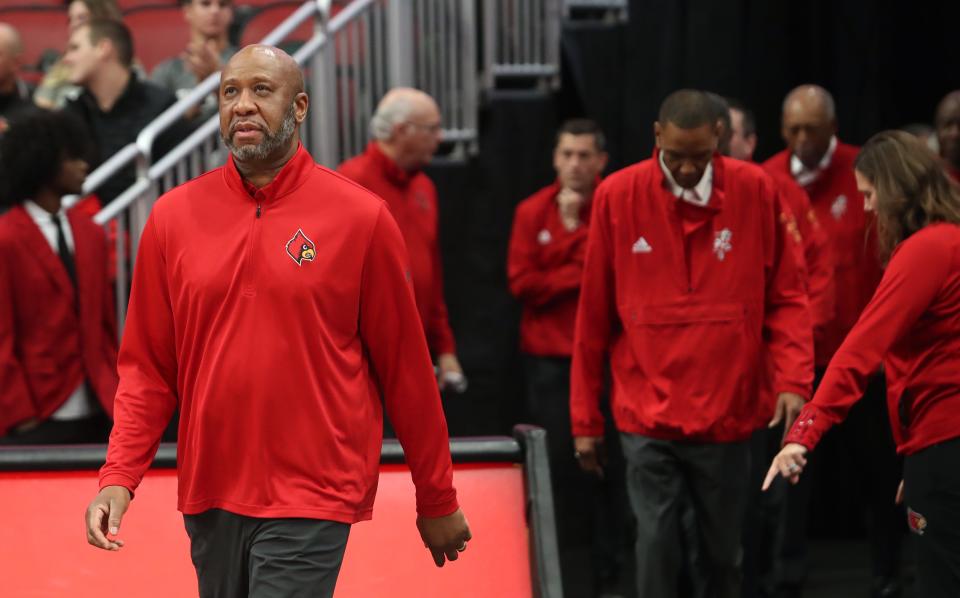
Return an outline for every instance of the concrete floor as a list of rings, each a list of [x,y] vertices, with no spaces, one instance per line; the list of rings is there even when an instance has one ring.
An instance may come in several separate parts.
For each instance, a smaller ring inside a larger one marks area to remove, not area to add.
[[[804,598],[866,598],[870,596],[871,578],[868,547],[864,541],[813,541],[810,546],[810,571],[808,581],[804,589]],[[589,551],[584,547],[565,552],[561,564],[564,574],[564,598],[594,598],[589,562]],[[905,546],[903,573],[905,591],[902,598],[917,598],[910,589],[913,574],[912,557],[912,546],[908,540]],[[623,579],[621,588],[622,598],[638,598],[628,579]],[[626,577],[632,576],[632,567],[627,566]]]

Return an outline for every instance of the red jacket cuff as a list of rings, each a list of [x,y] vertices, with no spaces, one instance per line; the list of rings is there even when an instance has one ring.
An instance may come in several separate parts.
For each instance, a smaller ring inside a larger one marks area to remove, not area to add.
[[[101,490],[108,486],[121,486],[126,488],[131,494],[131,499],[134,495],[135,491],[139,484],[134,478],[125,474],[117,473],[108,473],[100,477],[99,484],[99,489]]]
[[[438,503],[430,504],[417,504],[417,515],[424,517],[443,517],[451,514],[459,508],[459,504],[454,493],[454,498]]]
[[[605,434],[605,427],[603,422],[598,423],[582,424],[572,424],[572,433],[573,437],[603,437]]]
[[[812,451],[816,446],[822,436],[830,426],[828,422],[817,414],[816,410],[809,406],[803,408],[784,439],[783,444],[794,443],[799,444]]]

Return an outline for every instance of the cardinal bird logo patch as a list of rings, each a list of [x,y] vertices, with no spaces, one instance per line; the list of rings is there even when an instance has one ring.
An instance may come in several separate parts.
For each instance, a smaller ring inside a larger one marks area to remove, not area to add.
[[[286,245],[286,249],[287,253],[299,267],[305,261],[310,262],[316,258],[316,245],[303,233],[302,229],[298,229],[295,234]]]

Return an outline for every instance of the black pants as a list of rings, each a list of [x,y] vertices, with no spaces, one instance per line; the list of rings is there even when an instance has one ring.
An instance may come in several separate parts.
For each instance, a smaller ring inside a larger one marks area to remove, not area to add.
[[[673,598],[680,595],[681,573],[688,558],[684,553],[684,527],[681,517],[689,504],[697,533],[697,558],[693,560],[703,569],[695,572],[704,582],[691,585],[712,598],[739,598],[741,590],[741,531],[748,491],[747,483],[750,455],[748,443],[701,444],[659,440],[631,434],[622,434],[622,444],[627,463],[627,484],[630,500],[637,522],[636,560],[638,597]]]
[[[778,557],[782,552],[784,518],[783,513],[787,492],[791,489],[789,484],[776,481],[766,493],[761,491],[762,482],[775,455],[779,452],[783,433],[783,424],[772,429],[764,428],[756,431],[750,439],[751,465],[749,477],[748,498],[743,530],[743,598],[757,598],[774,595],[777,587],[777,575],[783,564]]]
[[[616,586],[622,568],[628,533],[628,508],[624,475],[625,466],[619,438],[609,414],[608,406],[604,405],[607,423],[605,476],[602,480],[581,470],[574,456],[569,406],[570,359],[559,357],[528,356],[524,357],[527,391],[526,409],[531,422],[546,429],[559,544],[561,551],[567,551],[584,539],[589,542],[591,549],[591,563],[595,586]]]
[[[808,572],[807,544],[808,522],[812,499],[820,521],[829,521],[835,510],[831,505],[837,476],[842,476],[840,483],[853,478],[861,496],[858,502],[864,504],[874,580],[895,580],[899,575],[904,528],[902,510],[894,504],[896,489],[901,478],[902,464],[896,454],[886,408],[886,388],[882,374],[872,377],[863,397],[853,408],[844,422],[829,433],[817,450],[811,453],[804,474],[796,486],[778,481],[763,497],[755,492],[745,529],[745,546],[746,552],[744,598],[771,595],[778,591],[799,593]],[[766,453],[762,462],[752,468],[753,485],[758,475],[761,481],[778,450],[783,429],[759,431],[754,440],[754,459]],[[823,371],[817,371],[815,387],[819,385]]]
[[[184,515],[184,523],[191,542],[191,557],[197,572],[200,598],[332,598],[350,529],[348,524],[323,520],[288,518],[252,518],[217,509],[212,509],[196,515]]]
[[[960,437],[927,448],[906,458],[904,470],[904,491],[911,531],[917,534],[917,560],[916,595],[925,598],[955,598],[960,596]]]

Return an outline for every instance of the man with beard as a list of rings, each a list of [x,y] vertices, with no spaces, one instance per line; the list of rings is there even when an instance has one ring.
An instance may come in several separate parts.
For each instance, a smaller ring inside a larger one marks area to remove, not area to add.
[[[424,92],[409,88],[396,88],[387,93],[380,102],[371,121],[370,129],[373,139],[362,154],[344,162],[337,168],[341,173],[375,193],[386,201],[403,235],[410,257],[415,296],[430,350],[436,360],[441,388],[463,379],[463,371],[458,359],[443,292],[443,280],[439,250],[437,193],[433,183],[423,171],[435,152],[441,139],[441,117],[436,102]]]
[[[417,489],[418,528],[438,567],[464,550],[471,534],[456,499],[445,423],[410,283],[404,242],[383,200],[315,162],[300,144],[298,129],[309,108],[302,75],[293,58],[271,46],[248,46],[233,57],[223,71],[219,93],[222,136],[232,155],[227,164],[166,194],[156,204],[141,237],[119,366],[120,384],[115,403],[115,422],[97,496],[86,513],[87,539],[94,546],[115,552],[125,545],[116,535],[123,515],[157,447],[161,433],[175,407],[180,406],[178,457],[179,507],[184,516],[202,597],[332,596],[351,523],[371,518],[378,473],[383,403],[393,421]]]
[[[960,90],[948,93],[938,104],[935,116],[935,125],[940,155],[944,161],[948,171],[954,181],[960,182]]]

